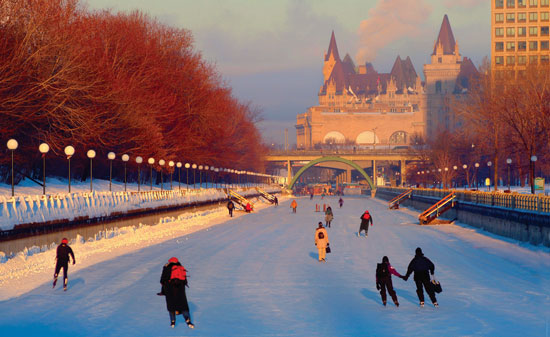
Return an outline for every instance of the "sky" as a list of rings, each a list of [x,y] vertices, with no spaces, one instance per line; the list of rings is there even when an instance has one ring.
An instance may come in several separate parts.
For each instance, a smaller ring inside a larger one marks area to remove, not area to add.
[[[296,135],[295,130],[296,116],[318,103],[317,94],[323,80],[322,74],[323,58],[328,46],[331,32],[334,30],[341,58],[348,52],[357,65],[369,60],[379,72],[389,72],[397,56],[410,56],[417,72],[422,77],[422,65],[428,62],[444,15],[448,16],[462,55],[471,58],[477,66],[490,54],[490,2],[486,0],[271,0],[119,0],[86,0],[90,9],[110,9],[114,11],[124,11],[139,10],[156,18],[163,23],[192,31],[196,47],[207,60],[215,64],[237,98],[251,103],[262,111],[262,121],[259,126],[266,144],[284,144],[284,130],[288,128],[289,144],[295,143]]]

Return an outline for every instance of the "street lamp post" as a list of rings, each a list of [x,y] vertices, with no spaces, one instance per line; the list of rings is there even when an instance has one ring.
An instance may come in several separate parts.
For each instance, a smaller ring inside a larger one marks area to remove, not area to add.
[[[189,190],[189,175],[188,171],[191,165],[188,163],[185,164],[187,178],[186,180],[187,190]]]
[[[161,191],[163,191],[163,167],[165,163],[166,162],[162,159],[160,159],[158,163],[159,163],[160,167],[161,186]]]
[[[490,184],[491,170],[492,162],[490,161],[489,160],[487,164],[489,171],[489,183],[487,187],[489,193],[490,189]],[[495,180],[495,188],[497,182]]]
[[[155,159],[154,158],[150,158],[149,157],[148,162],[150,166],[150,189],[152,192],[152,178],[153,164],[155,163]]]
[[[205,175],[205,188],[208,188],[208,180],[209,170],[210,168],[207,164],[205,167],[204,165]]]
[[[46,175],[45,173],[46,169],[45,160],[46,154],[49,150],[50,149],[48,144],[44,143],[43,143],[39,145],[39,150],[42,154],[43,162],[43,195],[45,195],[46,189]]]
[[[170,173],[170,190],[173,190],[172,180],[173,176],[173,168],[175,164],[173,161],[169,161]]]
[[[195,175],[197,166],[196,164],[192,164],[192,166],[191,166],[193,170],[193,189],[197,188],[196,187],[196,177]]]
[[[124,163],[124,190],[126,193],[127,189],[127,162],[128,162],[130,158],[129,155],[125,154],[123,154],[121,158]]]
[[[181,170],[182,164],[181,162],[177,162],[176,167],[177,165],[178,171],[178,189],[181,190]]]
[[[448,167],[446,167],[444,168],[445,174],[445,179],[444,184],[446,189],[449,184],[448,183],[449,178],[448,180]]]
[[[110,178],[109,191],[112,191],[112,162],[115,158],[116,156],[114,152],[109,152],[108,155],[107,155],[110,162]]]
[[[467,171],[468,166],[469,165],[465,164],[462,166],[465,171],[466,175],[466,180],[467,180],[466,182],[468,186],[468,188],[470,188],[469,173],[468,169]],[[466,187],[463,188],[466,189]]]
[[[453,167],[454,171],[454,177],[456,177],[456,173],[458,168],[455,164]],[[457,183],[455,179],[454,186],[456,190],[457,187]]]
[[[74,155],[75,151],[74,147],[69,145],[65,147],[64,152],[66,154],[68,162],[68,192],[71,193],[71,181],[70,162],[70,158]]]
[[[478,189],[478,179],[477,175],[479,166],[479,163],[476,162],[474,166],[475,166],[476,169],[474,174],[474,178],[476,185],[476,192]]]
[[[137,156],[136,158],[136,162],[138,165],[138,192],[140,192],[140,166],[143,161],[143,158],[141,156]]]
[[[531,163],[531,177],[530,181],[531,185],[531,193],[534,194],[535,192],[534,180],[535,178],[535,164],[537,160],[538,159],[536,155],[532,155],[530,159]]]
[[[14,195],[14,150],[16,150],[18,146],[18,142],[14,139],[9,139],[7,143],[7,146],[10,151],[11,149],[11,182],[12,198]]]
[[[506,161],[508,169],[508,191],[511,191],[510,180],[510,168],[512,161],[512,159],[511,158],[507,158]]]
[[[96,152],[92,149],[87,151],[87,157],[90,158],[90,192],[94,191],[93,190],[93,158],[95,158],[96,154]]]
[[[215,174],[216,172],[215,177],[216,177],[215,180],[215,188],[217,188],[217,180],[219,176],[218,174],[219,170],[219,168],[215,168]]]
[[[199,165],[198,167],[199,171],[199,188],[202,189],[202,175],[203,165]]]

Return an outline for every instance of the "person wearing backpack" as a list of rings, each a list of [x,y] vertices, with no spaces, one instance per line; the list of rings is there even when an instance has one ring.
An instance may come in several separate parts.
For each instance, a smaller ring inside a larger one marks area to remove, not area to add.
[[[53,288],[55,288],[60,270],[63,268],[63,287],[65,292],[67,290],[68,276],[67,278],[68,270],[68,264],[70,260],[70,257],[72,257],[73,265],[75,264],[75,259],[74,254],[72,248],[68,244],[68,238],[63,238],[60,245],[57,247],[56,256],[56,264],[53,283]]]
[[[360,227],[358,232],[358,236],[361,236],[361,233],[364,229],[365,233],[365,237],[367,237],[368,236],[369,222],[372,227],[373,223],[372,217],[370,214],[368,210],[366,210],[361,217],[360,216],[361,222]]]
[[[230,217],[234,216],[233,215],[233,211],[235,207],[233,202],[229,199],[228,204],[227,202],[227,206],[229,213]]]
[[[176,257],[171,257],[163,268],[160,282],[162,286],[162,291],[161,293],[165,295],[167,308],[170,317],[171,327],[175,327],[176,315],[180,313],[182,314],[189,328],[194,328],[194,326],[191,322],[188,303],[185,288],[187,286],[186,271]]]
[[[315,234],[315,245],[317,246],[319,257],[319,262],[326,262],[326,249],[329,245],[329,242],[328,235],[326,230],[323,226],[322,222],[319,222]]]
[[[333,219],[333,213],[331,208],[330,206],[326,208],[325,215],[326,227],[330,228],[331,226],[331,222]]]
[[[433,263],[429,259],[425,257],[420,247],[415,249],[415,257],[411,261],[408,267],[407,272],[403,279],[406,281],[414,271],[414,279],[417,289],[416,291],[420,302],[420,306],[424,308],[424,299],[423,286],[428,294],[434,306],[434,307],[438,307],[436,296],[430,281],[430,273],[432,276],[434,275],[435,267]]]
[[[381,297],[383,305],[386,306],[387,299],[386,290],[391,297],[396,307],[399,307],[399,305],[396,293],[393,287],[392,280],[391,276],[392,274],[400,278],[404,277],[396,271],[391,265],[387,256],[382,257],[382,263],[377,263],[376,276],[376,287],[380,292]]]

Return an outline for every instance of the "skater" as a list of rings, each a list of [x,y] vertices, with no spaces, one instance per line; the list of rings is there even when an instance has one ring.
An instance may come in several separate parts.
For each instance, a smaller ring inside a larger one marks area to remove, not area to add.
[[[250,213],[252,211],[252,207],[250,203],[247,203],[245,207],[245,209],[246,213]]]
[[[415,257],[411,261],[408,267],[407,272],[403,279],[406,281],[410,275],[410,274],[414,272],[414,279],[417,289],[416,291],[420,302],[420,306],[423,307],[424,305],[424,299],[423,286],[428,294],[434,306],[438,307],[437,300],[430,281],[430,274],[433,276],[435,268],[434,264],[430,260],[424,256],[422,251],[420,247],[417,247],[415,253]]]
[[[310,194],[310,200],[312,200],[314,195],[313,192]]]
[[[293,200],[290,205],[291,209],[292,207],[293,213],[296,213],[297,204],[296,200]]]
[[[326,208],[325,215],[326,227],[330,228],[331,226],[331,222],[333,219],[333,213],[331,208],[330,206]]]
[[[325,228],[323,227],[322,222],[319,222],[315,234],[315,245],[317,246],[319,257],[319,262],[326,262],[326,249],[329,245],[329,241],[327,232]]]
[[[358,236],[361,236],[361,231],[365,230],[365,237],[367,237],[368,236],[369,222],[372,227],[373,223],[372,217],[370,214],[368,210],[366,210],[361,217],[360,216],[361,222],[360,227],[358,232]]]
[[[376,276],[376,287],[380,292],[381,297],[383,305],[386,306],[387,295],[386,294],[386,288],[393,301],[396,307],[399,307],[399,305],[396,293],[393,287],[391,275],[392,274],[400,278],[405,278],[394,269],[391,265],[387,256],[382,257],[382,263],[377,263]]]
[[[339,204],[339,207],[342,208],[344,202],[342,198],[339,198],[339,202],[338,200]]]
[[[175,321],[176,315],[182,313],[189,328],[195,328],[191,321],[189,312],[189,308],[186,296],[185,288],[187,285],[186,274],[186,270],[180,263],[176,257],[172,257],[164,267],[162,273],[160,281],[166,299],[167,309],[169,313],[172,328],[175,327]]]
[[[60,245],[57,247],[56,262],[55,272],[54,273],[53,288],[55,288],[60,270],[63,267],[63,287],[65,292],[67,290],[68,276],[67,278],[68,268],[68,264],[70,260],[70,257],[72,257],[73,265],[75,264],[75,259],[73,251],[68,244],[68,238],[63,238]]]
[[[275,195],[274,200],[275,207],[276,206],[278,206],[278,199]]]
[[[230,199],[227,204],[227,206],[229,213],[230,217],[234,216],[233,215],[233,211],[235,207],[233,202]]]

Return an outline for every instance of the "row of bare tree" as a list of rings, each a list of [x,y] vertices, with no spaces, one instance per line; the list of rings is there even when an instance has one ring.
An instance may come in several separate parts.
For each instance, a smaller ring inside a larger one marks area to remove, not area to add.
[[[199,51],[194,49],[191,31],[167,26],[139,12],[123,14],[106,11],[90,11],[79,0],[5,0],[0,3],[0,140],[5,143],[9,138],[14,138],[21,144],[15,153],[19,171],[30,173],[40,166],[38,145],[44,141],[50,145],[49,161],[63,161],[63,149],[70,144],[77,149],[72,162],[84,169],[87,162],[85,154],[88,149],[95,149],[101,159],[109,152],[161,159],[256,171],[263,171],[261,137],[255,125],[259,117],[258,110],[237,100],[214,67],[203,59]],[[10,159],[10,153],[3,149],[0,153],[0,165],[6,165]],[[107,166],[106,157],[97,164]]]

